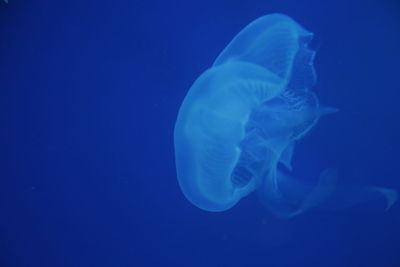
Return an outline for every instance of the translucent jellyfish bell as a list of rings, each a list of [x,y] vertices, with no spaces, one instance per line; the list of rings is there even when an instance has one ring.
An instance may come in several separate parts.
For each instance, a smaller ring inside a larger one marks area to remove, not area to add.
[[[332,168],[322,172],[319,183],[312,188],[302,184],[279,169],[277,164],[281,163],[290,171],[295,143],[311,130],[321,116],[337,111],[333,108],[321,107],[315,94],[310,90],[317,79],[313,65],[315,52],[307,47],[313,35],[289,17],[281,14],[270,14],[262,17],[254,21],[237,34],[217,58],[211,68],[205,71],[193,84],[183,102],[176,122],[174,136],[177,173],[179,184],[186,198],[197,207],[209,211],[221,211],[229,209],[245,196],[257,190],[261,200],[267,208],[276,214],[286,216],[296,215],[316,206],[320,206],[329,197],[333,195],[336,173]],[[361,198],[345,197],[347,203],[357,202]],[[383,191],[374,190],[382,195],[387,196]],[[363,192],[370,190],[359,189]]]

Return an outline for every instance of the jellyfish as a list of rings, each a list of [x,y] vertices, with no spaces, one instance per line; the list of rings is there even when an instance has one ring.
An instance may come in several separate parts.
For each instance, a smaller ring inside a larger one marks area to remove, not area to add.
[[[332,168],[322,171],[318,183],[314,185],[306,185],[295,179],[292,174],[292,159],[296,143],[311,130],[322,116],[336,112],[336,108],[320,106],[316,95],[311,89],[317,80],[313,63],[315,52],[308,47],[313,35],[288,16],[281,14],[270,14],[257,19],[240,31],[219,55],[211,67],[199,76],[188,92],[180,108],[175,125],[174,134],[175,155],[178,183],[184,195],[192,204],[206,211],[225,211],[234,206],[239,200],[253,192],[257,192],[261,201],[265,207],[275,214],[285,216],[294,216],[310,209],[329,203],[328,199],[342,198],[350,205],[374,196],[384,195],[390,207],[396,198],[393,191],[380,188],[359,188],[355,190],[338,190],[335,185],[336,177],[336,170]],[[355,192],[362,192],[359,197],[354,197]]]

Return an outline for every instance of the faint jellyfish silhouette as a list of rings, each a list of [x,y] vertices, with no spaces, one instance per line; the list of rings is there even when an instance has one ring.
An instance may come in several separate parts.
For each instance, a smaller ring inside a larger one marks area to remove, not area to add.
[[[281,14],[270,14],[255,20],[237,34],[217,58],[211,68],[205,71],[192,85],[181,106],[175,126],[174,137],[178,182],[186,198],[197,207],[209,211],[223,211],[232,207],[242,198],[257,189],[261,200],[269,210],[278,215],[293,216],[315,207],[339,198],[349,205],[372,197],[381,195],[386,198],[389,208],[397,198],[393,190],[371,187],[348,189],[335,187],[335,169],[328,169],[322,172],[318,184],[311,188],[294,179],[278,168],[279,163],[285,166],[287,172],[292,170],[291,163],[295,142],[309,132],[321,116],[337,111],[335,108],[321,107],[315,94],[309,90],[317,80],[313,64],[315,52],[307,47],[313,35],[289,17]]]

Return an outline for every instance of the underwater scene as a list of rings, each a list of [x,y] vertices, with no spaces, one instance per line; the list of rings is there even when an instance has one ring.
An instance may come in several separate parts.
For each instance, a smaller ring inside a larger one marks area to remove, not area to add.
[[[121,1],[35,1],[1,0],[0,5],[0,155],[2,159],[0,166],[0,267],[151,267],[155,266],[188,267],[400,267],[400,177],[398,173],[400,144],[400,67],[400,0],[344,1],[289,0]]]

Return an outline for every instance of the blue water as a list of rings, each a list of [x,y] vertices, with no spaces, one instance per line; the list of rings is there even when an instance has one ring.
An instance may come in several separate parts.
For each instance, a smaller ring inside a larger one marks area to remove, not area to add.
[[[334,167],[338,169],[339,183],[367,184],[400,190],[398,167],[400,144],[399,109],[400,89],[400,4],[397,0],[345,1],[298,1],[292,0],[262,1],[258,0],[154,1],[27,1],[9,0],[8,4],[0,3],[0,241],[0,267],[56,267],[72,266],[121,267],[173,266],[288,267],[292,266],[321,267],[346,266],[400,267],[400,204],[396,204],[387,212],[382,211],[385,203],[378,200],[340,211],[312,211],[290,219],[278,218],[266,211],[254,195],[241,200],[233,209],[218,213],[202,211],[188,202],[180,191],[176,177],[173,142],[173,130],[178,110],[187,91],[200,73],[207,69],[235,34],[255,18],[274,12],[286,13],[316,35],[312,45],[317,51],[315,62],[318,79],[315,89],[322,104],[340,108],[339,112],[323,119],[297,146],[293,164],[299,179],[316,179],[323,168]]]

